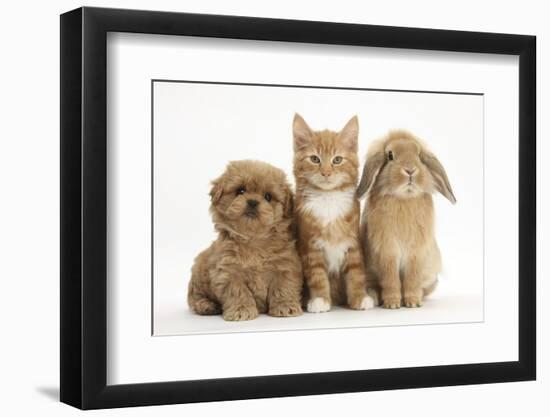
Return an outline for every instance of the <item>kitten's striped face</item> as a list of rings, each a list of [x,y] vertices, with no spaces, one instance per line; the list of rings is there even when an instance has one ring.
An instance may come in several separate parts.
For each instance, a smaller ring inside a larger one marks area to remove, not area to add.
[[[294,147],[294,172],[297,180],[302,181],[311,186],[324,190],[332,190],[356,185],[358,165],[357,149],[358,131],[357,117],[352,118],[340,132],[334,132],[329,130],[317,131],[312,131],[300,115],[296,115],[293,123]]]

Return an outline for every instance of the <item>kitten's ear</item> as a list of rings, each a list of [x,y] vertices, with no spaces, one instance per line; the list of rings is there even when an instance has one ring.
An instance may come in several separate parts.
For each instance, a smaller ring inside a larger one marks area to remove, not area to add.
[[[294,151],[296,152],[304,148],[311,143],[311,137],[313,136],[313,132],[302,117],[297,113],[295,113],[293,121],[293,129],[294,147]]]
[[[351,118],[340,132],[339,135],[340,141],[349,151],[354,152],[358,152],[358,137],[359,129],[358,118],[356,115]]]

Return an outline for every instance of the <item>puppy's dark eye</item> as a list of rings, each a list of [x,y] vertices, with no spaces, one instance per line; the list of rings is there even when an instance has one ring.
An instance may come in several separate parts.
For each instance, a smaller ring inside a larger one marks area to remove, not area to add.
[[[333,158],[333,164],[340,164],[343,160],[344,159],[340,156],[335,156],[337,157]]]
[[[267,191],[264,195],[265,200],[269,202],[272,200],[272,195],[268,192]]]
[[[388,159],[390,160],[394,160],[394,156],[392,151],[389,151],[388,154]]]
[[[318,164],[320,163],[320,158],[316,155],[312,155],[310,158],[310,159],[313,163]]]
[[[236,191],[236,194],[239,195],[241,195],[245,193],[246,192],[246,188],[243,186],[239,187]]]

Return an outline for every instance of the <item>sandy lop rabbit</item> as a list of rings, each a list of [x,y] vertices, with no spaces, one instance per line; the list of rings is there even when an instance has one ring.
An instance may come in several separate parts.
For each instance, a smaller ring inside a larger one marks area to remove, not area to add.
[[[370,146],[357,193],[359,198],[367,193],[367,199],[362,217],[361,235],[367,269],[367,283],[368,293],[374,298],[376,303],[386,308],[417,307],[421,306],[424,298],[434,290],[437,284],[437,276],[441,269],[441,256],[434,234],[434,208],[431,194],[435,191],[439,192],[455,205],[456,200],[444,168],[437,158],[411,133],[401,130],[395,130]]]

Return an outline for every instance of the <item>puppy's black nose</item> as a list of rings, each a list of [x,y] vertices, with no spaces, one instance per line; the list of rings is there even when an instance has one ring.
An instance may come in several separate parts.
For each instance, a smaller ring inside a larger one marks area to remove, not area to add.
[[[250,200],[247,200],[247,204],[249,208],[256,208],[258,205],[259,204],[257,200],[252,199],[248,199]]]

